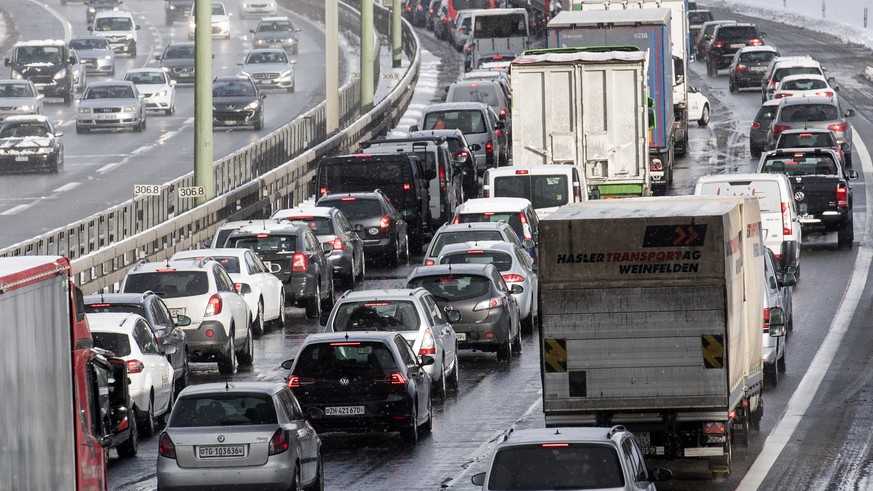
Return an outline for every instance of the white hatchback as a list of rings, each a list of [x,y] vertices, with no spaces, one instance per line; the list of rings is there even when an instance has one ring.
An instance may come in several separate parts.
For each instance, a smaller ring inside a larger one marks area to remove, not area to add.
[[[166,115],[171,115],[175,113],[176,81],[171,79],[167,72],[159,68],[135,68],[127,71],[124,76],[124,80],[133,82],[137,87],[140,93],[144,96],[147,110],[164,111]]]
[[[166,356],[175,353],[176,348],[173,344],[159,345],[146,319],[135,313],[87,313],[87,318],[95,346],[110,351],[126,362],[130,396],[134,405],[132,412],[142,431],[147,437],[155,433],[156,417],[162,421],[168,416],[173,403],[174,385],[174,371]]]

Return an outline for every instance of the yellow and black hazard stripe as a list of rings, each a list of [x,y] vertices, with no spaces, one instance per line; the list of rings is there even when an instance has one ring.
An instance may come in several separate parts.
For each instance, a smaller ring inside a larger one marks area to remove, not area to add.
[[[543,345],[543,356],[544,368],[546,373],[561,373],[567,371],[567,360],[566,339],[545,339]]]
[[[712,369],[720,369],[724,368],[724,359],[725,355],[724,340],[723,335],[701,335],[702,347],[702,355],[705,368]]]

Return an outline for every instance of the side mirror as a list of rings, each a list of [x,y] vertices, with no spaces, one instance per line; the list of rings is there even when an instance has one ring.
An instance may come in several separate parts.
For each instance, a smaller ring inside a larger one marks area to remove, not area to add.
[[[844,142],[840,145],[840,149],[844,152],[848,152],[850,149],[849,143],[848,142]]]
[[[519,284],[513,284],[510,289],[511,294],[521,294],[524,290],[523,286]]]
[[[666,481],[672,479],[672,473],[670,470],[662,468],[655,468],[651,470],[651,474],[653,481],[658,482]]]
[[[433,365],[435,362],[435,358],[429,355],[423,355],[421,358],[420,366],[424,367],[425,366]]]
[[[409,132],[412,132],[419,131],[419,127],[416,125],[411,125],[409,128]]]
[[[254,29],[250,29],[249,32],[254,34],[255,32],[255,30]]]
[[[175,345],[171,344],[165,344],[161,347],[163,348],[163,353],[166,355],[171,355],[176,353],[177,352],[177,348]]]
[[[141,26],[140,25],[136,25],[135,28],[135,30],[140,30],[141,28]]]
[[[485,482],[486,472],[481,472],[483,473],[478,473],[472,476],[471,479],[472,484],[476,485],[477,486],[483,486]]]
[[[189,326],[191,323],[191,318],[183,314],[179,314],[175,319],[175,323],[174,321],[175,326],[183,327],[184,326]]]
[[[294,358],[283,361],[280,367],[284,369],[289,370],[292,368],[294,362]]]
[[[786,272],[783,275],[781,283],[782,286],[792,286],[796,285],[797,281],[796,275],[794,273]]]
[[[88,31],[92,31],[94,30],[93,26],[88,26],[87,29]]]
[[[522,243],[523,247],[527,249],[527,248],[531,248],[536,247],[536,243],[531,239],[525,239]]]
[[[161,55],[157,55],[153,57],[155,58],[154,59],[158,61],[160,61],[162,59]]]
[[[460,321],[461,319],[461,314],[459,310],[453,309],[451,309],[446,311],[448,319],[449,319],[450,323],[455,323]]]
[[[855,110],[853,109],[847,109],[845,113],[845,117],[854,117],[855,115]]]
[[[481,150],[481,145],[477,144],[471,144],[469,148],[470,148],[471,151],[475,152]]]
[[[325,254],[327,254],[331,253],[334,249],[333,243],[332,242],[322,243],[322,249]]]
[[[56,137],[61,137],[63,136],[63,132],[61,131],[57,131],[54,133]]]
[[[847,170],[846,171],[846,175],[847,179],[852,180],[856,180],[860,177],[857,171],[853,169],[849,169]]]
[[[243,295],[252,293],[252,289],[250,285],[246,283],[240,283],[238,291],[239,294]]]
[[[9,66],[11,65],[11,61],[10,58],[5,58],[4,63],[5,66]]]
[[[769,331],[771,337],[781,337],[785,335],[785,323],[784,312],[781,307],[771,307],[769,310]]]
[[[78,62],[75,57],[71,56],[68,61],[68,62],[70,65],[74,65],[78,64]]]
[[[499,130],[504,129],[505,127],[505,125],[503,121],[497,121],[495,125],[495,128]]]

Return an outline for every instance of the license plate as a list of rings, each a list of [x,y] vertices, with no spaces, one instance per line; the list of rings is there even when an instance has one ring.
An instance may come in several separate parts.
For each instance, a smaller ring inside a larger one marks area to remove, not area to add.
[[[197,449],[199,458],[209,458],[232,457],[245,457],[245,445],[221,445],[219,446],[199,446]]]
[[[768,67],[762,66],[753,66],[752,68],[751,66],[751,71],[756,72],[765,72],[767,68]]]
[[[457,333],[457,340],[460,341],[466,341],[466,333],[460,332]]]
[[[15,159],[16,162],[26,162],[29,160],[28,156],[16,156]]]
[[[97,115],[98,119],[101,120],[111,120],[116,119],[114,115]]]
[[[180,315],[184,315],[187,309],[183,308],[169,308],[170,313],[173,318],[177,318]]]
[[[736,44],[731,44],[730,47],[733,48],[741,48],[746,46],[747,45],[743,43],[740,43]]]
[[[641,447],[647,447],[651,445],[651,437],[649,432],[635,432],[634,435],[638,442]]]
[[[361,415],[365,414],[364,406],[342,406],[338,407],[325,407],[325,415],[328,416]]]

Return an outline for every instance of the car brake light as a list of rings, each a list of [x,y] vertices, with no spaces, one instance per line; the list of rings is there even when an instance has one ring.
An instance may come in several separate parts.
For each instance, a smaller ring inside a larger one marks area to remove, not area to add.
[[[735,67],[735,71],[737,72],[741,72],[745,71],[747,67],[745,65],[739,64]]]
[[[314,384],[317,381],[313,378],[307,377],[302,377],[293,375],[289,377],[287,384],[289,388],[299,388],[303,386],[310,385]]]
[[[220,314],[222,310],[222,300],[219,294],[215,294],[210,297],[206,307],[205,316],[214,316]]]
[[[175,445],[168,433],[164,432],[161,435],[159,442],[159,455],[166,458],[172,459],[176,459],[176,454]]]
[[[408,183],[404,183],[402,186],[402,187],[404,191],[408,191],[411,190],[411,185]]]
[[[494,142],[489,140],[485,145],[486,154],[493,154],[494,148],[493,143]]]
[[[164,273],[165,272],[173,272],[177,270],[174,268],[158,268],[160,269],[156,269],[156,272]]]
[[[659,171],[663,170],[663,165],[660,159],[654,158],[650,160],[649,167],[650,171]]]
[[[88,308],[92,309],[97,308],[103,308],[108,307],[112,304],[105,303],[103,304],[90,304],[89,303]]]
[[[355,197],[343,197],[342,196],[341,201],[355,201],[358,199]]]
[[[774,94],[774,99],[778,99],[791,97],[794,94],[789,93],[781,92]]]
[[[708,422],[704,424],[704,434],[725,434],[725,422]]]
[[[292,272],[305,273],[308,269],[308,258],[303,252],[299,252],[299,251],[294,253],[292,260]]]
[[[344,244],[341,238],[337,237],[331,242],[333,246],[333,249],[336,250],[340,251],[344,250]]]
[[[761,46],[764,44],[762,39],[758,38],[754,38],[749,41],[749,45],[752,46]]]
[[[323,187],[319,189],[319,194],[323,196],[324,195],[328,194],[328,189],[325,187]]]
[[[389,383],[392,385],[405,385],[406,381],[403,375],[399,372],[392,372],[389,379]]]
[[[425,330],[422,342],[418,353],[419,356],[426,355],[436,355],[436,349],[434,339],[432,334],[430,330]]]
[[[469,156],[468,152],[464,151],[459,151],[454,154],[455,160],[464,160]]]
[[[582,202],[582,195],[581,186],[578,182],[574,182],[573,186],[574,202]]]
[[[846,123],[833,123],[835,124],[831,124],[826,127],[830,130],[834,132],[844,132],[846,129]]]
[[[275,455],[280,454],[288,450],[290,445],[285,430],[280,428],[281,429],[277,429],[269,443],[269,448],[268,455]]]
[[[438,168],[439,170],[439,188],[441,192],[445,192],[447,184],[446,175],[446,171],[444,163],[440,163]]]
[[[525,240],[531,240],[533,239],[530,226],[524,213],[520,213],[520,219]]]
[[[543,448],[566,447],[570,447],[570,443],[544,443],[540,445]]]
[[[269,234],[258,234],[257,233],[256,238],[268,238],[269,236]]]
[[[346,341],[344,342],[337,342],[329,343],[330,346],[360,346],[361,342],[350,342]]]
[[[716,48],[721,48],[725,46],[725,42],[723,41],[716,41],[713,43],[713,47]]]
[[[765,307],[763,310],[763,328],[764,330],[768,330],[769,328],[770,314],[770,309]]]
[[[384,234],[389,232],[391,227],[391,220],[390,216],[386,215],[382,217],[381,216],[379,225],[380,229],[380,233]]]
[[[461,223],[460,222],[460,216],[458,215],[457,214],[454,218],[452,223],[455,224]]]
[[[760,129],[761,126],[759,122],[756,121],[752,123],[751,128],[756,130]]]
[[[495,297],[490,299],[479,302],[473,309],[474,311],[489,310],[493,308],[501,307],[504,305],[505,301],[504,297]]]
[[[837,208],[848,208],[848,189],[844,183],[837,184]]]
[[[526,279],[522,276],[517,274],[502,274],[503,279],[507,283],[518,283],[523,281]]]
[[[525,169],[520,169],[522,170],[516,170],[515,173],[517,175],[527,175],[529,174],[529,170]]]
[[[783,125],[774,125],[773,127],[773,131],[775,134],[779,134],[784,131],[792,129],[791,128],[791,126]]]
[[[791,217],[789,203],[785,202],[782,202],[781,205],[783,225],[783,235],[789,235],[793,234]]]
[[[424,262],[424,266],[431,266],[435,265],[435,261],[432,259],[426,259]]]
[[[127,360],[127,374],[134,374],[143,372],[144,368],[144,364],[140,361],[135,359],[130,359],[132,360]]]

